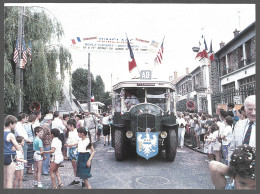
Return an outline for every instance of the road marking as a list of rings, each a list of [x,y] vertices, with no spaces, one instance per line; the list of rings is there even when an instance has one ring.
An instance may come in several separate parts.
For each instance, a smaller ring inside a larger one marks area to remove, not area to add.
[[[115,152],[113,151],[115,150],[109,150],[106,152],[111,153]]]

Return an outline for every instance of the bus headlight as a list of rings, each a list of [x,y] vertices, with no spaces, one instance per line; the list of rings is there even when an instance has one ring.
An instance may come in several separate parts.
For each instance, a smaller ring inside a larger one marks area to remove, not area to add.
[[[162,131],[161,134],[160,133],[161,138],[165,139],[167,136],[167,132],[166,131]]]
[[[126,138],[131,138],[133,135],[132,131],[127,131],[126,136],[128,137]]]

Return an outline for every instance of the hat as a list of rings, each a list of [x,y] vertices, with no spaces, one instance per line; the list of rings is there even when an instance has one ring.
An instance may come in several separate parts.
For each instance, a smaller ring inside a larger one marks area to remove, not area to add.
[[[44,120],[52,120],[53,119],[53,115],[51,114],[46,114],[44,118]]]

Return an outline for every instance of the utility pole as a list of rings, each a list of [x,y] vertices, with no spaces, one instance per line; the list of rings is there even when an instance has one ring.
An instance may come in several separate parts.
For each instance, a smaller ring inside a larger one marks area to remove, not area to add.
[[[23,30],[23,17],[24,7],[20,7],[20,9],[18,21],[18,36],[17,36],[19,43],[18,41],[19,46],[18,55],[18,63],[16,65],[15,83],[15,87],[16,86],[18,90],[16,96],[16,101],[18,105],[16,108],[16,113],[17,117],[18,115],[22,110],[22,105],[21,100],[22,102],[21,95],[21,68],[20,70],[21,58],[22,40],[23,34],[22,36]]]
[[[91,101],[91,82],[90,67],[90,53],[88,53],[88,85],[87,94],[87,98],[88,110],[90,113]]]

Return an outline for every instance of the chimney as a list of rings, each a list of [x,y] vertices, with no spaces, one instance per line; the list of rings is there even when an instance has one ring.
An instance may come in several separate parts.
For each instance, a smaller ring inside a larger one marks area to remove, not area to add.
[[[239,33],[240,31],[236,29],[235,30],[233,33],[234,33],[234,37],[236,37]]]
[[[189,73],[189,68],[186,68],[186,75],[190,74]]]
[[[175,70],[174,75],[174,79],[177,79],[178,78],[178,74]]]
[[[223,41],[221,41],[220,46],[221,49],[225,44]]]

